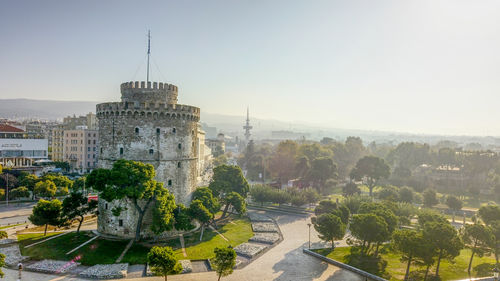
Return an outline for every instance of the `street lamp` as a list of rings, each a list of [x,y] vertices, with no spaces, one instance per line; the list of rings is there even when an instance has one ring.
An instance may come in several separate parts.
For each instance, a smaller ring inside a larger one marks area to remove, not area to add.
[[[311,225],[313,224],[309,223],[307,224],[309,228],[309,249],[311,249]]]
[[[22,263],[18,263],[18,281],[21,281],[22,276],[21,278],[21,276],[23,268],[23,264]]]
[[[498,269],[498,265],[496,265],[493,271],[494,280],[497,281],[498,281],[500,270]]]

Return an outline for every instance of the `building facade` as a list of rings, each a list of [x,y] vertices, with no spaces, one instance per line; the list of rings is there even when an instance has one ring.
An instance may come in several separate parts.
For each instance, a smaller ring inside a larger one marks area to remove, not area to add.
[[[46,160],[48,157],[48,139],[28,137],[28,134],[22,129],[8,125],[2,124],[0,127],[0,165],[14,169],[20,169],[32,167],[35,162],[39,160]]]
[[[64,130],[63,159],[64,161],[69,163],[72,171],[82,173],[89,172],[97,167],[98,151],[98,130],[90,130],[85,126],[78,126],[73,130]]]
[[[98,104],[96,108],[96,113],[98,121],[100,149],[98,167],[110,169],[117,159],[124,159],[138,161],[153,165],[156,172],[155,179],[160,182],[173,193],[178,203],[189,204],[192,193],[197,186],[199,175],[199,141],[198,134],[199,130],[200,108],[177,103],[178,89],[175,85],[164,83],[138,81],[121,84],[121,102],[113,102]],[[134,206],[126,200],[107,202],[100,198],[99,207],[98,232],[125,237],[134,237],[135,223],[138,214]],[[146,214],[144,219],[141,236],[149,236],[150,214]],[[118,217],[114,216],[111,211],[116,206],[125,207]]]

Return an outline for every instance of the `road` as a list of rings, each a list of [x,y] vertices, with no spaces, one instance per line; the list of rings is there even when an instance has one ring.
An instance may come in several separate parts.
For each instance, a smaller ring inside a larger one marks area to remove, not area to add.
[[[267,213],[275,218],[279,225],[284,237],[283,241],[254,261],[242,269],[236,270],[229,276],[222,278],[225,281],[261,281],[265,280],[286,281],[292,280],[303,281],[360,281],[364,279],[353,273],[323,262],[302,252],[302,249],[308,246],[308,228],[307,223],[310,222],[309,218],[278,214]],[[203,273],[197,273],[169,276],[168,280],[173,281],[180,280],[184,281],[205,280],[218,280],[214,272],[205,272]],[[83,280],[76,278],[32,273],[24,271],[22,280],[56,281],[63,280]],[[311,226],[311,239],[313,248],[327,246],[324,242],[320,241],[315,230]],[[5,269],[6,280],[17,280],[17,271]],[[147,277],[131,279],[128,280],[147,281],[159,281],[164,279],[160,277]]]
[[[15,223],[27,221],[28,216],[32,213],[32,209],[35,204],[33,201],[28,203],[10,203],[8,206],[4,204],[0,204],[0,227],[8,224],[15,224]]]

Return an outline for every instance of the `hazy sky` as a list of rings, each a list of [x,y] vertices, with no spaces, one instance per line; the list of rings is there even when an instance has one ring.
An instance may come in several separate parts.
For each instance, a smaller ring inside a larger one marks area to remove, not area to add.
[[[440,0],[390,1],[373,0],[313,1],[271,0],[225,1],[38,1],[5,0],[0,2],[0,98],[23,98],[102,101],[119,101],[119,84],[124,81],[145,80],[145,57],[148,28],[152,33],[152,79],[179,85],[179,102],[198,106],[205,112],[238,115],[244,114],[248,104],[254,116],[340,128],[401,131],[419,133],[500,135],[500,1]]]

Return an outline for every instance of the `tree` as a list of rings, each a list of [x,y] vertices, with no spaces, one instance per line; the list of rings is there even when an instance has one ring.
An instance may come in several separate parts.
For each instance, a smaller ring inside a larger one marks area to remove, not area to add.
[[[312,181],[320,193],[324,190],[325,184],[328,179],[333,179],[337,178],[337,168],[332,159],[328,157],[319,157],[311,161],[311,168],[308,174],[308,179]]]
[[[448,195],[446,199],[446,205],[452,210],[453,214],[452,220],[454,223],[455,219],[455,216],[457,211],[461,210],[463,206],[463,202],[456,197],[452,195]]]
[[[62,203],[56,199],[49,201],[41,199],[33,208],[32,214],[28,218],[34,225],[41,226],[45,225],[44,236],[46,235],[48,225],[59,226],[62,222],[61,216],[62,208]]]
[[[335,247],[334,240],[338,240],[343,238],[345,234],[346,230],[346,226],[341,220],[338,216],[331,214],[323,214],[318,217],[313,219],[314,228],[318,231],[320,239],[327,241],[331,241],[332,245],[332,251]]]
[[[214,217],[214,216],[203,204],[200,200],[193,200],[191,203],[188,211],[191,217],[196,219],[201,223],[200,242],[202,239],[205,225],[207,225]]]
[[[382,200],[390,201],[395,202],[393,201],[398,201],[399,197],[399,191],[397,187],[393,186],[385,186],[387,187],[383,187],[378,193],[378,198]]]
[[[59,188],[64,188],[71,189],[73,185],[73,181],[72,181],[67,177],[60,174],[52,173],[48,173],[41,177],[41,180],[49,180],[53,182]]]
[[[167,210],[173,209],[174,196],[169,193],[162,183],[158,183],[153,179],[155,175],[154,167],[152,165],[134,161],[121,159],[114,162],[112,169],[94,169],[87,177],[87,186],[100,192],[100,197],[109,202],[126,198],[132,202],[135,208],[138,213],[136,225],[135,241],[139,241],[144,216],[152,204],[155,209],[165,206],[169,206]],[[164,223],[162,227],[166,227],[168,221],[174,216],[164,210],[153,210],[154,216],[162,215],[162,218],[156,217],[156,220]],[[171,202],[163,202],[165,200]]]
[[[414,230],[405,229],[401,229],[395,231],[392,236],[392,240],[394,248],[402,254],[402,261],[406,261],[407,263],[406,271],[404,279],[405,281],[409,279],[408,278],[410,270],[410,266],[422,242],[422,237],[418,232]]]
[[[178,261],[171,247],[165,247],[153,246],[147,255],[147,259],[152,271],[155,275],[164,276],[165,281],[167,280],[168,275],[181,273],[182,269],[182,265]]]
[[[228,160],[227,156],[225,154],[221,154],[213,159],[213,166],[216,167],[218,166],[227,164]]]
[[[482,206],[479,210],[478,212],[480,217],[483,221],[485,224],[490,225],[495,221],[500,221],[500,206],[496,205],[490,205],[486,206]]]
[[[5,260],[6,256],[5,255],[0,253],[0,268],[1,268],[5,267],[6,265]],[[4,276],[4,272],[0,269],[0,277],[3,278]],[[1,172],[1,164],[0,166],[0,174]]]
[[[298,147],[296,142],[290,140],[286,140],[279,143],[276,148],[274,152],[269,160],[269,169],[272,175],[280,181],[285,183],[294,178],[295,175],[294,170],[295,164],[295,160],[297,153]]]
[[[500,247],[500,220],[497,221],[493,221],[489,226],[491,231],[493,235],[493,240],[490,247],[492,248],[495,256],[496,262],[497,265],[499,263]]]
[[[34,192],[38,195],[42,197],[52,197],[56,194],[57,190],[57,188],[55,184],[50,180],[46,180],[44,181],[40,181],[35,185]]]
[[[173,212],[174,214],[174,225],[175,229],[180,230],[189,230],[193,228],[194,227],[191,223],[192,218],[189,214],[189,209],[185,207],[186,206],[179,202]]]
[[[226,200],[225,198],[226,203],[232,206],[235,212],[236,211],[238,214],[243,215],[246,211],[246,204],[245,200],[239,193],[235,192],[230,192],[230,193],[226,195]]]
[[[374,214],[359,214],[353,216],[351,221],[350,226],[351,235],[358,240],[362,242],[361,247],[363,253],[367,253],[371,247],[372,243],[378,244],[390,240],[390,235],[387,224],[383,218]],[[378,253],[376,251],[376,256]]]
[[[370,194],[370,196],[373,196],[373,189],[378,181],[382,178],[388,178],[390,174],[390,169],[383,159],[375,156],[366,156],[357,161],[356,165],[351,172],[350,177],[356,180],[363,180],[363,178],[367,178],[366,179]]]
[[[359,214],[374,214],[384,219],[387,225],[387,229],[389,232],[391,235],[396,228],[398,224],[398,220],[396,216],[392,210],[388,208],[387,204],[381,203],[370,202],[362,203],[358,211]]]
[[[228,208],[231,204],[227,199],[227,195],[234,191],[241,195],[245,199],[249,190],[249,185],[242,172],[240,167],[236,166],[222,165],[213,169],[214,173],[211,181],[209,187],[212,191],[213,195],[219,198],[221,202],[225,205],[223,213],[222,218],[226,216]]]
[[[232,273],[235,265],[236,259],[236,252],[230,247],[215,247],[214,252],[215,256],[211,263],[213,266],[218,276],[218,280],[220,280],[222,276],[227,276]]]
[[[361,189],[353,182],[350,182],[348,183],[342,187],[342,193],[344,197],[346,197],[361,193]]]
[[[62,205],[62,209],[65,220],[71,221],[78,220],[77,235],[84,220],[84,216],[88,214],[95,213],[97,210],[97,201],[95,200],[88,201],[88,198],[83,194],[79,192],[74,191],[67,197],[63,200]]]
[[[423,202],[424,206],[430,208],[439,203],[438,199],[437,198],[436,191],[432,189],[426,189],[423,193]]]
[[[263,185],[255,185],[250,189],[250,193],[252,200],[258,203],[261,203],[261,207],[262,206],[264,202],[270,202],[270,193],[272,192],[271,187]]]
[[[347,224],[349,219],[350,213],[349,209],[344,205],[342,204],[338,204],[335,202],[331,200],[322,200],[316,207],[314,211],[316,216],[318,217],[322,215],[323,214],[332,214],[338,216],[344,224]]]
[[[467,225],[463,228],[462,237],[464,243],[467,248],[471,249],[471,253],[472,252],[468,267],[468,271],[469,275],[470,275],[473,258],[476,253],[480,257],[487,253],[489,253],[491,244],[494,240],[494,236],[490,228],[484,225],[480,224],[475,224],[473,225]]]
[[[0,239],[4,239],[8,238],[8,235],[6,231],[0,231]]]
[[[311,188],[307,188],[302,191],[301,197],[304,197],[306,201],[306,203],[313,204],[311,203],[315,203],[320,200],[321,197],[317,191]]]
[[[192,200],[200,200],[205,207],[214,215],[220,210],[220,205],[217,199],[213,196],[212,191],[212,190],[207,187],[201,187],[199,188],[198,188],[194,191],[192,196]]]
[[[423,229],[423,237],[431,243],[436,250],[438,259],[437,258],[436,276],[439,276],[440,261],[444,258],[452,259],[460,254],[460,250],[463,248],[463,244],[454,227],[448,222],[430,222],[426,223]]]
[[[27,187],[21,186],[20,186],[9,191],[9,194],[10,198],[15,199],[29,197],[30,195],[30,193]]]
[[[85,189],[86,183],[86,177],[83,176],[78,178],[74,181],[72,188],[73,190],[77,190],[82,191]]]
[[[36,175],[32,174],[27,174],[20,179],[20,185],[23,186],[27,187],[32,193],[33,199],[35,194],[34,189],[36,184],[39,180],[39,179]]]
[[[414,198],[414,192],[412,188],[407,186],[404,186],[399,189],[399,201],[402,202],[408,203],[412,203]]]

